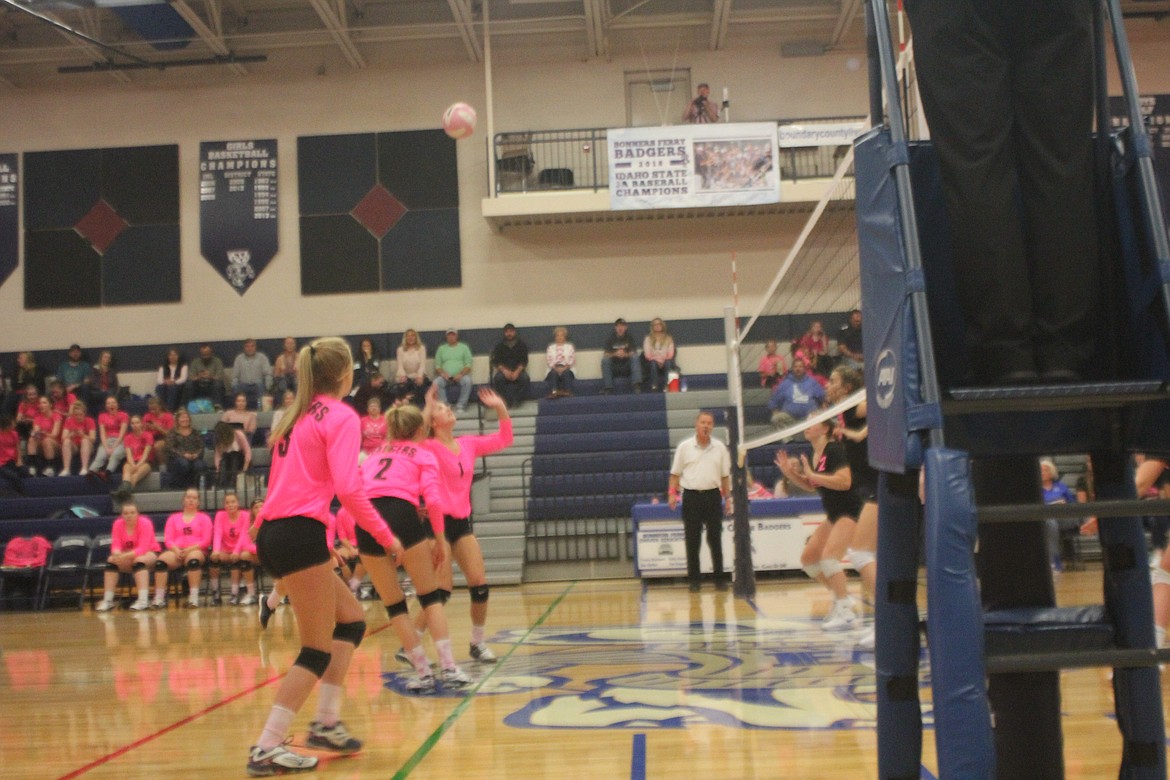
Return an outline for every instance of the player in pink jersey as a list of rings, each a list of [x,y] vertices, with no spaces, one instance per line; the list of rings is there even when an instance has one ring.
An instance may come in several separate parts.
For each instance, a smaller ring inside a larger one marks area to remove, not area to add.
[[[62,420],[61,416],[53,410],[52,405],[48,396],[41,396],[38,400],[38,409],[32,420],[33,424],[27,447],[30,464],[30,474],[36,476],[38,468],[43,476],[54,476],[56,472],[52,465],[56,460],[60,444]]]
[[[94,420],[87,416],[85,404],[75,400],[70,409],[70,413],[62,423],[62,454],[63,468],[61,474],[66,476],[70,474],[74,452],[78,453],[80,466],[79,474],[83,476],[88,475],[88,465],[91,459],[96,438],[96,426]]]
[[[366,457],[385,442],[387,437],[387,424],[383,413],[380,399],[372,396],[367,403],[367,415],[361,418],[362,433],[361,454],[359,458],[359,464],[364,461]]]
[[[165,608],[168,572],[176,570],[181,566],[185,567],[189,586],[189,596],[186,606],[190,608],[198,608],[203,566],[212,543],[213,524],[211,518],[199,509],[199,494],[196,488],[189,488],[184,492],[182,510],[169,516],[165,526],[165,548],[156,564],[154,608]]]
[[[219,578],[221,565],[229,568],[231,584],[230,606],[255,604],[255,576],[254,572],[255,550],[248,536],[248,530],[251,524],[251,513],[241,509],[238,497],[234,492],[229,492],[224,496],[223,507],[216,515],[213,524],[213,537],[209,575],[212,603],[218,605],[222,603]],[[241,574],[245,581],[245,595],[242,600],[239,593]],[[240,547],[244,539],[248,539],[247,545]]]
[[[341,400],[352,390],[352,353],[341,338],[322,338],[299,350],[297,367],[298,383],[296,400],[273,429],[271,441],[275,444],[266,501],[259,514],[261,524],[256,541],[260,562],[289,594],[302,646],[294,664],[285,675],[261,735],[250,750],[247,771],[252,777],[314,769],[318,759],[293,753],[283,746],[292,719],[320,680],[317,710],[306,741],[309,747],[348,754],[361,749],[361,742],[351,736],[340,719],[342,684],[352,656],[365,635],[364,611],[342,580],[334,574],[334,557],[325,539],[329,508],[335,494],[382,553],[397,561],[403,548],[366,496],[357,464],[361,433],[357,414]]]
[[[114,609],[114,594],[120,573],[132,573],[139,596],[130,609],[134,611],[143,611],[149,608],[149,584],[150,572],[155,566],[160,548],[155,537],[153,525],[148,516],[140,515],[133,499],[122,502],[120,517],[115,520],[112,528],[110,552],[104,575],[104,596],[102,601],[95,609],[99,612],[106,612]]]
[[[489,591],[482,551],[474,532],[472,519],[471,490],[476,459],[509,447],[513,441],[512,423],[504,400],[490,389],[480,388],[479,395],[481,405],[495,410],[499,421],[498,431],[493,435],[453,437],[456,416],[448,405],[439,401],[435,393],[428,392],[425,415],[430,418],[431,436],[425,443],[438,462],[441,481],[444,489],[445,537],[452,551],[440,573],[441,586],[449,597],[453,587],[452,557],[458,563],[469,587],[471,626],[470,653],[473,660],[491,664],[497,659],[484,640]],[[426,628],[426,614],[422,613],[415,621],[420,632]]]

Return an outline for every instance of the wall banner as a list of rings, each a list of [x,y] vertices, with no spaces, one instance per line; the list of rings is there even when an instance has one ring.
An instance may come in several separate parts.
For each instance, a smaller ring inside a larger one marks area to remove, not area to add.
[[[274,256],[278,250],[277,193],[277,140],[254,140],[250,141],[206,142],[200,143],[200,235],[202,255],[240,295],[244,295]]]
[[[18,156],[14,153],[0,154],[0,286],[4,283],[16,268],[19,260],[19,225],[18,216],[19,200],[18,196],[19,186]]]

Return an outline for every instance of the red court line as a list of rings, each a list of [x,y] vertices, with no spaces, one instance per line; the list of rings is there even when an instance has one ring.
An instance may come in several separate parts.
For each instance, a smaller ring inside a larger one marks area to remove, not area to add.
[[[241,698],[284,678],[288,672],[285,672],[226,698],[140,739],[118,749],[58,778],[58,780],[72,780],[141,746],[194,721]],[[388,623],[366,633],[366,639],[392,625]]]

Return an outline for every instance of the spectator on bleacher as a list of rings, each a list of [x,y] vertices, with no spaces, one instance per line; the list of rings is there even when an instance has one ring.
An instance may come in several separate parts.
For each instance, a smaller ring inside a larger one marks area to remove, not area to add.
[[[140,515],[136,505],[131,499],[122,502],[120,516],[114,521],[111,536],[110,552],[104,574],[104,597],[94,610],[98,612],[107,612],[114,608],[115,591],[120,573],[132,574],[137,592],[137,599],[129,608],[134,611],[143,611],[149,608],[150,573],[155,567],[160,547],[156,539],[153,525],[148,516]]]
[[[416,330],[409,328],[404,333],[396,352],[396,372],[395,376],[397,397],[405,399],[416,405],[420,404],[431,383],[426,373],[427,349],[421,341]]]
[[[358,350],[354,356],[353,390],[355,391],[370,383],[374,374],[380,374],[382,358],[376,353],[372,339],[367,337],[360,341]]]
[[[189,368],[186,361],[177,348],[171,347],[167,350],[164,360],[157,369],[155,393],[162,401],[165,408],[172,412],[181,405],[189,375]]]
[[[629,332],[627,323],[623,318],[619,318],[614,322],[613,330],[606,339],[601,360],[603,383],[602,394],[613,392],[615,376],[628,376],[635,393],[641,392],[642,377],[641,362],[637,354],[637,346],[633,336]]]
[[[773,426],[783,429],[805,418],[823,403],[825,395],[823,386],[813,377],[807,373],[807,368],[804,357],[796,354],[793,359],[791,371],[776,387],[768,403],[768,407],[772,410],[771,422]]]
[[[38,414],[40,394],[35,385],[29,384],[24,387],[21,399],[17,405],[15,418],[16,428],[22,439],[27,440],[32,431],[33,419]]]
[[[121,410],[115,398],[107,398],[104,411],[98,415],[97,422],[99,440],[94,460],[90,465],[90,470],[107,477],[110,472],[117,473],[125,456],[124,439],[129,426],[129,416]]]
[[[366,415],[361,418],[361,451],[359,455],[359,465],[374,451],[386,442],[387,432],[387,423],[383,413],[381,401],[376,397],[372,397],[367,401]]]
[[[559,326],[554,329],[554,341],[546,348],[546,362],[549,370],[546,376],[545,381],[549,389],[548,399],[553,399],[572,396],[575,379],[573,368],[575,364],[575,347],[567,338],[568,332],[566,327]]]
[[[503,338],[493,349],[489,358],[492,388],[503,399],[508,408],[516,408],[529,396],[530,379],[527,369],[529,358],[529,349],[526,343],[518,337],[515,326],[508,322],[503,329]]]
[[[234,404],[232,408],[226,410],[221,414],[220,421],[227,423],[233,427],[243,431],[250,440],[257,428],[258,422],[257,413],[248,409],[248,399],[245,393],[239,391],[234,398]]]
[[[56,372],[56,378],[64,384],[67,392],[77,394],[83,393],[85,381],[92,372],[92,366],[85,361],[82,350],[78,344],[73,344],[69,347],[67,359],[60,363]]]
[[[184,488],[197,485],[200,477],[207,467],[203,458],[205,445],[203,436],[193,428],[191,414],[185,409],[179,409],[175,415],[175,427],[167,433],[167,475],[170,486],[176,488]]]
[[[273,398],[281,397],[286,390],[296,390],[297,382],[297,357],[298,353],[296,340],[290,336],[283,339],[283,351],[277,355],[273,363]]]
[[[154,439],[153,434],[145,430],[142,417],[134,414],[130,419],[130,428],[125,437],[124,444],[126,459],[122,469],[122,483],[115,492],[116,497],[120,499],[131,496],[136,485],[150,473],[152,469],[150,458],[153,452]]]
[[[1043,458],[1040,462],[1042,496],[1044,504],[1068,504],[1077,502],[1075,494],[1059,477],[1059,472],[1051,459]],[[1054,570],[1060,571],[1063,567],[1060,551],[1060,538],[1071,533],[1075,533],[1080,524],[1079,520],[1065,520],[1047,519],[1045,523],[1045,533],[1051,564]]]
[[[676,370],[675,357],[675,343],[662,318],[654,318],[651,322],[650,331],[644,339],[642,359],[646,361],[649,379],[652,391],[664,390],[666,384],[668,372]]]
[[[50,477],[56,474],[54,467],[60,449],[62,416],[54,411],[49,396],[41,396],[38,400],[38,411],[32,420],[33,424],[28,443],[29,474],[34,477],[39,472],[43,476]]]
[[[761,386],[770,389],[775,387],[787,373],[787,366],[784,356],[778,353],[778,340],[770,337],[765,343],[765,351],[760,360],[758,368]]]
[[[160,400],[154,395],[147,400],[148,411],[142,417],[144,429],[152,434],[154,442],[153,447],[152,462],[160,466],[166,462],[166,437],[170,430],[174,428],[175,422],[174,414],[164,409]]]
[[[371,376],[370,382],[361,387],[357,392],[344,400],[352,406],[359,416],[365,412],[371,399],[377,398],[385,410],[407,399],[398,397],[384,376],[379,372]]]
[[[62,454],[62,476],[70,476],[74,454],[79,454],[79,475],[84,476],[90,473],[88,469],[96,441],[96,425],[93,418],[88,416],[85,404],[75,400],[71,406],[69,415],[63,420],[61,448]]]
[[[828,385],[829,380],[832,370],[832,362],[831,358],[825,355],[816,353],[805,353],[802,350],[794,353],[804,358],[806,365],[806,373],[810,375],[824,387]]]
[[[165,526],[165,548],[159,557],[155,578],[155,595],[152,608],[165,608],[168,572],[176,570],[181,566],[186,568],[189,591],[189,597],[186,606],[190,608],[198,608],[203,565],[206,561],[212,543],[213,525],[211,518],[199,510],[199,492],[194,488],[188,488],[184,493],[182,510],[169,516]]]
[[[105,399],[112,396],[117,397],[119,392],[120,386],[112,351],[108,350],[102,350],[99,355],[99,359],[93,366],[85,387],[85,399],[90,413],[94,414],[104,407]]]
[[[296,393],[292,391],[285,391],[281,398],[281,403],[273,412],[267,438],[267,446],[272,447],[271,436],[271,431],[277,427],[279,422],[283,416],[291,407],[295,400]]]
[[[837,337],[838,349],[838,360],[847,363],[860,370],[863,366],[862,315],[861,311],[857,309],[852,309],[849,314],[846,324],[841,327]]]
[[[25,389],[28,384],[34,385],[39,395],[45,391],[45,379],[43,370],[37,365],[34,353],[25,351],[17,354],[14,369],[10,378],[10,392],[4,400],[3,411],[15,419],[17,415],[17,408],[24,398]],[[21,435],[26,437],[27,433]]]
[[[272,378],[272,368],[267,356],[257,351],[256,339],[248,338],[243,343],[243,350],[234,360],[232,370],[232,394],[244,392],[247,397],[247,407],[253,409],[259,408],[260,397],[266,393]]]
[[[248,530],[251,524],[251,514],[246,510],[241,510],[237,494],[229,491],[223,499],[223,509],[217,512],[213,524],[213,536],[209,582],[212,604],[219,606],[222,602],[220,591],[220,566],[229,568],[231,588],[230,606],[255,604],[255,580],[254,565],[256,560],[254,551],[248,549],[251,545],[241,545],[241,540],[248,538]],[[246,594],[242,600],[239,594],[241,574],[245,582]]]
[[[829,355],[829,340],[823,326],[822,322],[816,319],[810,323],[808,328],[792,345],[792,353],[801,352],[810,360],[815,359],[819,361],[822,356]]]
[[[6,483],[12,491],[18,494],[23,494],[24,490],[21,475],[23,467],[23,461],[20,449],[20,439],[15,430],[15,422],[11,415],[5,414],[0,414],[0,479]]]
[[[54,411],[60,414],[64,417],[70,413],[73,403],[78,400],[78,396],[73,393],[67,393],[63,383],[58,380],[54,380],[48,384],[48,397]]]
[[[248,436],[241,430],[226,422],[217,422],[213,431],[214,444],[214,466],[216,473],[218,486],[226,488],[234,488],[238,474],[246,471],[250,468],[252,455]]]
[[[190,361],[188,368],[187,401],[198,399],[209,399],[217,411],[223,403],[225,392],[225,369],[222,360],[215,355],[210,344],[202,344],[199,349],[199,356]]]
[[[436,377],[434,381],[438,386],[441,400],[446,401],[446,387],[451,384],[459,384],[459,395],[456,407],[457,414],[466,411],[472,388],[472,381],[470,375],[472,368],[472,354],[469,347],[460,341],[458,331],[454,328],[448,328],[445,333],[445,342],[435,352],[435,367]]]

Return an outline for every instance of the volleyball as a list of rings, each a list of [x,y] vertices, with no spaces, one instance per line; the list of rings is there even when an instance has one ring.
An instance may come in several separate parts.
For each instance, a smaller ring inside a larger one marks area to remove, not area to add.
[[[476,110],[464,102],[457,102],[448,107],[444,113],[442,122],[445,133],[450,137],[457,140],[470,136],[475,130],[477,119]]]

